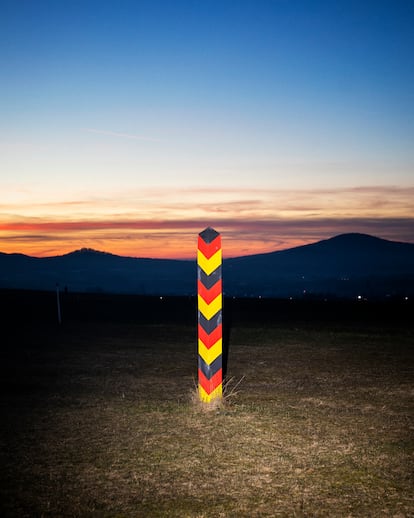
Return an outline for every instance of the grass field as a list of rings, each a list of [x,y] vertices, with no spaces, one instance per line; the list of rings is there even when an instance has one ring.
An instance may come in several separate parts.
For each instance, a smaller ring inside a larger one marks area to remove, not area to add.
[[[73,296],[62,304],[63,325],[57,326],[53,294],[12,294],[5,291],[2,295],[1,395],[0,510],[1,517],[319,517],[414,517],[414,328],[410,321],[411,310],[398,308],[392,317],[390,307],[308,304],[294,306],[268,301],[228,303],[228,364],[226,394],[223,405],[210,412],[194,399],[196,371],[196,310],[193,300],[175,301],[102,296]]]

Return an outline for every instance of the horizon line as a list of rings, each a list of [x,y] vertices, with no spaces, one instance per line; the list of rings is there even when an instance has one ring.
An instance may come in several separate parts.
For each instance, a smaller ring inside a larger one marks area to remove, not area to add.
[[[76,248],[64,253],[60,254],[47,255],[31,254],[20,252],[4,252],[0,249],[0,254],[7,255],[21,255],[36,259],[44,259],[58,257],[63,257],[72,254],[82,252],[91,252],[101,254],[134,259],[184,261],[189,262],[196,261],[196,247],[194,253],[194,258],[192,259],[184,257],[167,257],[145,256],[141,256],[110,252],[111,251],[84,246],[85,247]],[[344,232],[325,238],[298,245],[262,252],[251,253],[236,255],[231,254],[229,257],[223,257],[223,260],[231,259],[241,257],[246,257],[250,256],[263,255],[290,250],[303,247],[337,238],[343,236],[358,235],[395,243],[410,244],[414,244],[413,242],[396,240],[379,237],[375,235],[362,232],[358,232]]]

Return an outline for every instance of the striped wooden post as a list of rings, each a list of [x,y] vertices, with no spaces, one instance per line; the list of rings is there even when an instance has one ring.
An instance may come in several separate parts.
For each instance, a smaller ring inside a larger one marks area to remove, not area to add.
[[[222,397],[222,261],[221,238],[220,234],[210,227],[199,234],[197,255],[198,273],[198,388],[200,400],[207,403]]]

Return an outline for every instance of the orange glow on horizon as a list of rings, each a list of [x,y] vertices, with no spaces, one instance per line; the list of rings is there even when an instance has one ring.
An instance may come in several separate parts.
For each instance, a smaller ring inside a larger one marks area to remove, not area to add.
[[[36,257],[46,257],[66,254],[82,248],[88,248],[123,256],[147,258],[161,258],[195,260],[198,234],[208,226],[212,226],[223,235],[223,254],[225,258],[271,252],[308,244],[342,233],[353,232],[362,232],[397,241],[413,241],[412,229],[414,222],[412,218],[399,219],[385,218],[373,220],[354,218],[343,219],[327,218],[308,218],[310,219],[232,221],[228,220],[206,221],[167,221],[159,222],[120,221],[32,222],[0,223],[0,253],[21,253]]]
[[[260,232],[254,237],[250,232],[248,238],[244,239],[242,234],[237,237],[230,231],[222,231],[220,224],[211,224],[207,222],[187,229],[174,228],[170,229],[162,228],[135,228],[131,224],[128,228],[125,224],[117,225],[115,229],[108,226],[101,222],[88,225],[79,222],[74,224],[64,223],[55,223],[36,225],[32,223],[13,225],[0,225],[0,251],[6,253],[13,253],[17,252],[36,257],[45,257],[57,255],[63,255],[82,248],[89,248],[127,257],[182,259],[195,260],[198,234],[208,226],[213,226],[218,229],[226,240],[225,256],[229,257],[274,251],[275,247],[272,243],[266,242]],[[304,244],[303,240],[294,240],[290,239],[283,243],[278,244],[283,248]]]
[[[276,251],[311,243],[343,233],[358,232],[397,241],[414,242],[414,208],[412,203],[414,188],[372,186],[339,189],[291,190],[248,190],[192,189],[169,192],[161,190],[157,199],[155,191],[140,192],[142,199],[138,200],[135,193],[124,193],[121,197],[97,196],[92,199],[66,200],[50,202],[46,201],[31,205],[27,203],[0,202],[0,253],[21,253],[37,257],[61,255],[83,248],[90,248],[122,256],[195,260],[198,233],[210,225],[223,235],[223,257],[234,257]]]

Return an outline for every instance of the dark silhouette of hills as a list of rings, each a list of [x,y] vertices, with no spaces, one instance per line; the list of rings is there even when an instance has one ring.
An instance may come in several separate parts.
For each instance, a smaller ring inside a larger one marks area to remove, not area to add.
[[[364,234],[344,234],[312,244],[281,251],[247,257],[242,257],[228,260],[225,268],[227,282],[238,295],[253,295],[291,297],[308,296],[369,297],[401,296],[414,293],[414,244],[389,241]]]
[[[195,262],[161,259],[149,259],[125,257],[84,248],[64,255],[44,258],[35,258],[19,254],[6,254],[0,253],[0,288],[11,288],[45,290],[55,289],[57,283],[63,289],[82,292],[137,293],[142,294],[185,294],[194,292],[196,269]]]
[[[344,234],[312,244],[281,251],[223,260],[223,281],[225,294],[229,296],[274,297],[392,297],[414,296],[414,244],[394,242],[363,234]],[[61,288],[76,292],[134,293],[148,295],[196,295],[197,266],[195,261],[123,257],[90,249],[82,249],[62,256],[36,258],[20,254],[0,254],[0,288],[43,290],[54,290],[57,282]]]

